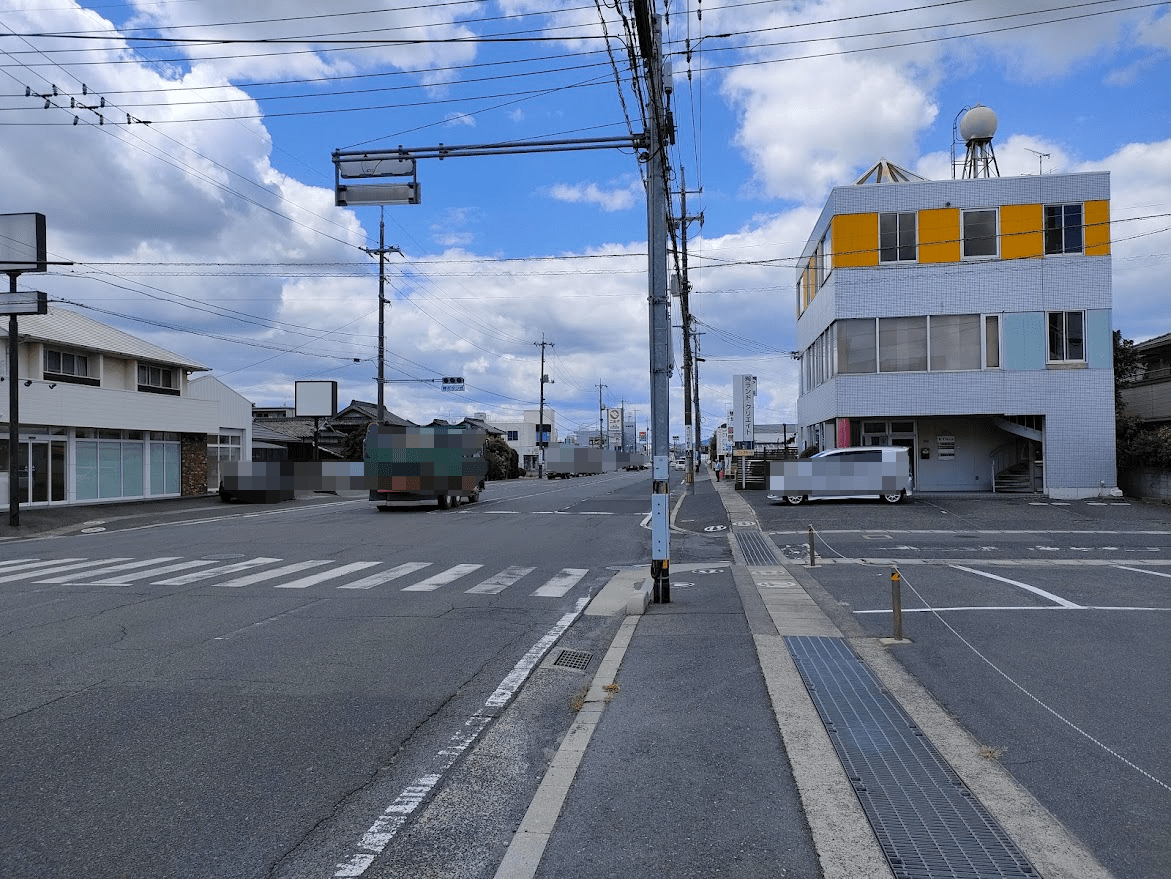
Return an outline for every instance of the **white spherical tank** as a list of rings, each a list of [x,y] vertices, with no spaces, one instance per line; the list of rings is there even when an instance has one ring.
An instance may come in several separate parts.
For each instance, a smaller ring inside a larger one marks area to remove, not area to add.
[[[974,140],[989,140],[995,135],[998,124],[998,119],[994,111],[987,107],[978,104],[962,116],[960,123],[959,130],[961,138],[966,142]]]

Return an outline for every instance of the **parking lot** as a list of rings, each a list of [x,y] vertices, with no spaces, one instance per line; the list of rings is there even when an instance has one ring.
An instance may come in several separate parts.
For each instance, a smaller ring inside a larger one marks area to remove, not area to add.
[[[790,563],[811,579],[841,630],[863,638],[893,635],[891,573],[899,570],[904,642],[888,648],[983,745],[988,759],[998,760],[1093,849],[1119,877],[1165,878],[1171,858],[1171,754],[1164,735],[1171,722],[1171,507],[1118,498],[1060,502],[1028,496],[918,496],[896,505],[875,501],[824,501],[792,507],[765,492],[744,492],[762,527]],[[816,564],[808,563],[811,527]]]

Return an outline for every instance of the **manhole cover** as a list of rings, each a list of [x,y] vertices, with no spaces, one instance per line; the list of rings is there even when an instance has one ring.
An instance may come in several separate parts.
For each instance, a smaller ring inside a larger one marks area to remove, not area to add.
[[[593,654],[591,652],[583,651],[565,650],[563,649],[551,665],[558,667],[579,670],[585,670],[588,666]]]
[[[231,560],[244,558],[246,554],[213,554],[200,557],[203,560],[211,560],[215,561],[222,560]]]

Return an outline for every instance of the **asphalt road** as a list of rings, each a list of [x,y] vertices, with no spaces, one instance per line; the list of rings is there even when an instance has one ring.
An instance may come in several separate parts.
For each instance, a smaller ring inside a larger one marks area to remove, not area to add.
[[[372,845],[397,832],[387,814],[459,827],[459,834],[413,834],[396,856],[447,876],[476,875],[501,855],[540,778],[546,756],[569,725],[582,675],[544,676],[524,688],[523,711],[510,713],[507,731],[492,727],[499,707],[531,673],[525,656],[571,625],[571,643],[601,655],[618,621],[576,615],[617,569],[648,562],[650,481],[647,473],[618,473],[581,480],[492,484],[479,503],[445,511],[419,507],[380,512],[360,498],[264,506],[209,506],[154,521],[119,517],[89,525],[95,532],[0,543],[0,747],[4,765],[0,876],[267,877],[337,875],[371,857]],[[428,806],[474,735],[484,731],[503,743],[479,797],[447,797],[441,806]],[[690,539],[697,557],[719,542],[700,533]]]
[[[765,529],[791,562],[799,562],[827,593],[827,606],[843,631],[881,637],[892,635],[891,572],[897,566],[901,576],[904,644],[891,647],[892,654],[1034,795],[1085,842],[1117,876],[1135,879],[1166,878],[1171,862],[1171,752],[1165,740],[1171,720],[1171,509],[1120,499],[1056,502],[1025,498],[916,498],[896,506],[864,501],[831,501],[792,507],[759,493],[745,493]],[[808,528],[813,527],[817,565],[808,568]]]

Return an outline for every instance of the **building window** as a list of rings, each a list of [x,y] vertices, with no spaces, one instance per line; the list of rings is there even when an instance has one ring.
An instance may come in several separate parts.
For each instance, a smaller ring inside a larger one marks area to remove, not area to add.
[[[993,209],[965,210],[962,216],[963,257],[993,257],[997,255],[997,211]]]
[[[519,441],[519,431],[511,430],[506,433],[507,441],[511,442],[515,442]]]
[[[879,228],[880,262],[916,261],[916,214],[913,212],[879,213]]]
[[[1046,205],[1044,209],[1044,248],[1047,255],[1083,252],[1083,208],[1080,204]]]
[[[138,365],[138,390],[146,392],[179,395],[175,373],[173,368],[147,365]]]
[[[997,315],[985,316],[985,365],[989,368],[1000,368],[1000,349],[999,320]]]
[[[43,359],[43,372],[44,378],[82,384],[97,385],[99,381],[96,376],[91,375],[89,356],[53,349],[45,349]]]
[[[1070,361],[1085,361],[1084,326],[1084,312],[1049,312],[1048,317],[1048,358],[1049,362]]]
[[[911,317],[883,318],[879,319],[879,366],[881,372],[927,371],[927,317]]]
[[[875,320],[871,318],[855,318],[836,321],[837,374],[860,374],[876,372],[876,356],[877,350],[875,328]]]
[[[980,315],[943,315],[930,317],[930,370],[937,371],[979,370],[981,365],[981,344]]]

